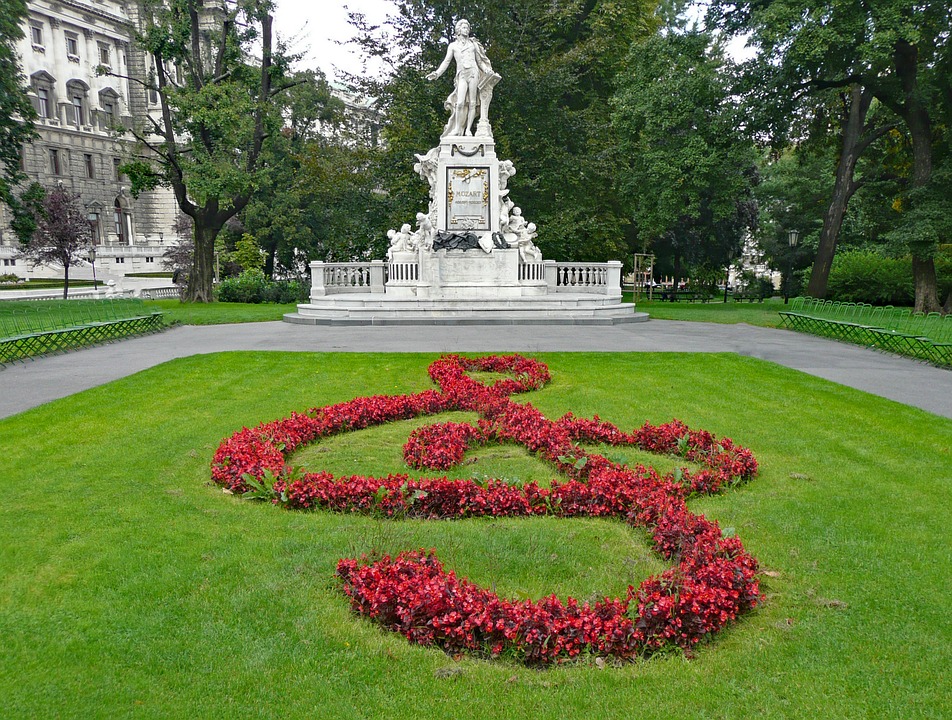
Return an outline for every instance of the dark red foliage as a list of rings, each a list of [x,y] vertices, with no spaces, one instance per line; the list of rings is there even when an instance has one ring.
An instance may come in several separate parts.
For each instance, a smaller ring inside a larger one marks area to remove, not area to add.
[[[336,569],[355,610],[423,645],[437,645],[450,652],[466,651],[489,656],[512,655],[531,665],[557,663],[585,654],[630,659],[671,645],[688,649],[758,603],[757,563],[736,537],[725,538],[717,524],[689,511],[684,500],[691,493],[711,493],[754,476],[758,467],[750,451],[704,431],[693,431],[677,420],[656,427],[647,424],[629,434],[595,416],[592,420],[567,415],[553,422],[531,405],[512,402],[509,395],[541,387],[550,379],[546,365],[517,355],[471,359],[447,355],[431,365],[428,372],[441,389],[412,395],[359,398],[240,431],[222,443],[212,465],[213,480],[234,492],[248,491],[247,477],[260,483],[268,470],[274,477],[274,503],[288,507],[435,519],[492,516],[613,517],[649,531],[659,553],[677,564],[629,591],[625,598],[583,604],[550,596],[536,602],[505,600],[444,570],[433,552],[410,552],[373,561],[342,559]],[[413,431],[403,451],[410,467],[446,469],[458,463],[469,446],[489,442],[518,442],[568,477],[546,489],[532,482],[517,488],[500,481],[453,480],[390,475],[384,478],[293,472],[285,457],[306,443],[331,434],[448,410],[471,410],[480,414],[479,424],[437,423]],[[579,442],[634,446],[649,452],[677,455],[706,468],[661,476],[653,468],[623,466],[578,446]],[[509,373],[514,376],[487,386],[468,376],[471,371]]]

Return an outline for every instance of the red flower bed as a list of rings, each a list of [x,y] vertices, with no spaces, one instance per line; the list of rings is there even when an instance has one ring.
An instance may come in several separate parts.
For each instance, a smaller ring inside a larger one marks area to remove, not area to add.
[[[758,603],[757,563],[736,537],[724,538],[717,524],[689,511],[684,500],[692,493],[711,493],[754,476],[758,467],[750,451],[704,431],[693,431],[677,420],[658,426],[645,425],[629,434],[597,417],[585,420],[569,414],[553,422],[530,404],[513,403],[509,395],[542,387],[550,378],[545,364],[517,355],[471,359],[448,355],[430,365],[429,374],[441,389],[412,395],[359,398],[240,431],[220,445],[212,465],[213,480],[234,492],[247,492],[269,479],[274,503],[296,509],[315,509],[434,519],[491,516],[615,517],[650,532],[658,552],[676,565],[627,592],[625,598],[582,604],[569,597],[564,603],[554,596],[535,602],[505,600],[444,570],[433,552],[410,552],[375,560],[340,560],[337,571],[354,610],[421,644],[491,656],[506,653],[534,666],[556,663],[585,654],[630,659],[671,645],[688,649]],[[327,472],[302,473],[289,467],[285,458],[302,445],[332,434],[449,410],[473,410],[481,416],[477,425],[444,422],[414,430],[403,449],[408,466],[444,470],[460,462],[468,446],[490,442],[517,442],[555,466],[567,479],[545,488],[532,483],[517,488],[502,482],[409,477],[403,474],[377,478],[358,476],[335,478]],[[635,446],[645,451],[682,456],[706,469],[661,476],[652,468],[623,466],[582,448],[577,442]],[[466,374],[475,370],[512,375],[487,386]]]

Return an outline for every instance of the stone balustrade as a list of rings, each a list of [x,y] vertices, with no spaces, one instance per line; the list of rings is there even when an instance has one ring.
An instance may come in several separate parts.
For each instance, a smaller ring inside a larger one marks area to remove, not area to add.
[[[318,261],[310,263],[312,284],[311,298],[343,293],[385,293],[387,286],[403,287],[416,285],[420,280],[419,261],[397,261],[386,263],[380,260],[368,262],[327,263]],[[621,297],[621,261],[610,261],[606,263],[560,262],[548,260],[540,262],[519,263],[519,281],[528,284],[546,283],[549,292],[597,294],[612,297]]]
[[[321,261],[311,262],[311,297],[322,297],[330,294],[351,293],[383,293],[385,288],[385,265],[383,261],[376,260],[369,262],[326,263]]]
[[[519,280],[522,282],[545,281],[545,262],[530,262],[528,263],[520,263],[519,268]]]
[[[413,261],[393,261],[388,264],[387,269],[387,284],[392,285],[414,285],[420,281],[420,266],[418,260]]]
[[[621,274],[622,264],[618,261],[610,261],[606,263],[574,262],[564,262],[546,261],[546,278],[550,292],[593,293],[617,297],[621,297]]]

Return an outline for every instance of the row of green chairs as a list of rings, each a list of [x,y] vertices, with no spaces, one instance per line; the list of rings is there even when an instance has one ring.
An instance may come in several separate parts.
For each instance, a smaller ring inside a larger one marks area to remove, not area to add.
[[[163,313],[148,311],[140,299],[123,298],[104,300],[79,300],[62,303],[52,307],[36,306],[19,306],[0,315],[0,365],[30,358],[157,331],[164,327]]]
[[[908,308],[896,308],[892,306],[874,306],[863,303],[847,303],[803,297],[793,299],[790,310],[780,312],[782,326],[795,330],[918,358],[939,365],[952,366],[952,315],[943,316],[939,313],[914,313]]]

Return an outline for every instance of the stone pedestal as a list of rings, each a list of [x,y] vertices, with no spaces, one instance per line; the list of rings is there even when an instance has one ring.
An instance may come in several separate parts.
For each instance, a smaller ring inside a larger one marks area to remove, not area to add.
[[[494,140],[490,137],[473,137],[449,136],[441,139],[438,160],[434,198],[437,212],[436,229],[443,232],[455,232],[494,233],[499,231],[500,214],[499,201],[499,162],[496,156]]]

